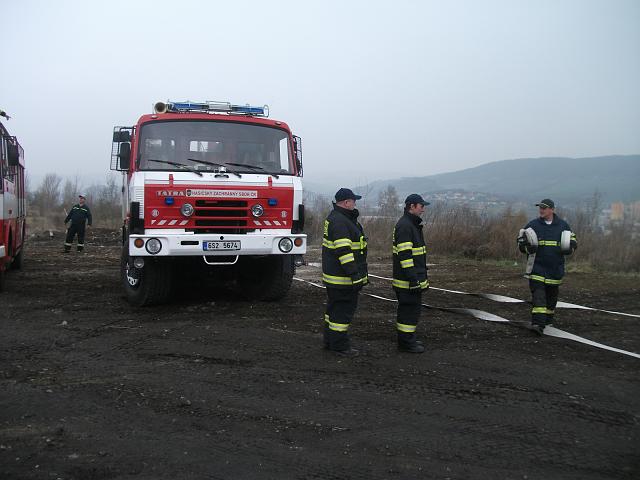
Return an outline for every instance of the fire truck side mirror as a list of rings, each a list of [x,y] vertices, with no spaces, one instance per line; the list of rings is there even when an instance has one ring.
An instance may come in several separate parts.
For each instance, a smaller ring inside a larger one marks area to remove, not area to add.
[[[18,146],[12,143],[7,143],[7,157],[8,165],[11,166],[18,166],[19,164],[19,151]]]
[[[120,130],[122,131],[114,131],[113,134],[113,142],[121,143],[122,142],[130,142],[131,140],[131,135],[129,131],[125,130]]]
[[[119,160],[119,170],[129,170],[130,166],[131,147],[130,143],[125,142],[120,144],[118,156]]]
[[[295,159],[298,176],[302,176],[303,172],[302,155],[302,142],[300,137],[293,135],[294,143]]]

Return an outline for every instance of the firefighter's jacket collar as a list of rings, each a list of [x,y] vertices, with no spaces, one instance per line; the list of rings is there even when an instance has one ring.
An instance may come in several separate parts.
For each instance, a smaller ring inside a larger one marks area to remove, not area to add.
[[[333,204],[334,210],[335,210],[341,213],[351,220],[355,222],[356,222],[359,216],[359,212],[358,209],[349,210],[339,206],[334,202]]]

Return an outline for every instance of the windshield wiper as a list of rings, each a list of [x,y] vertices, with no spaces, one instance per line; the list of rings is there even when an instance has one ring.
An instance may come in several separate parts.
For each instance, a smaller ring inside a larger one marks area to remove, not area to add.
[[[152,159],[147,159],[147,161],[166,164],[180,168],[182,168],[186,170],[196,174],[202,177],[203,175],[202,173],[186,165],[180,163],[162,160]]]
[[[195,162],[206,165],[217,166],[224,167],[226,164],[221,164],[213,162],[189,158],[186,160]],[[216,172],[216,176],[218,176],[225,173],[231,173],[235,175],[239,178],[243,178],[242,177],[238,172],[231,170],[228,170]]]
[[[224,163],[228,165],[244,167],[249,169],[258,170],[264,171],[265,169],[263,167],[251,165],[236,163],[228,162]],[[268,173],[271,175],[276,178],[279,178],[279,175],[274,173]]]
[[[213,162],[201,160],[191,158],[187,158],[188,161],[196,162],[201,164],[215,166],[223,166],[223,164],[221,164]]]

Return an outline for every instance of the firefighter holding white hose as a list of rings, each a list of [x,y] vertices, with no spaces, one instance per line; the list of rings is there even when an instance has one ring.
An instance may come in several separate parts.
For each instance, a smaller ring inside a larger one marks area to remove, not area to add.
[[[559,289],[565,273],[565,256],[574,252],[577,248],[577,240],[568,223],[555,214],[555,203],[550,199],[545,199],[535,205],[539,208],[539,217],[529,222],[520,232],[517,240],[520,251],[527,254],[527,265],[525,277],[529,279],[529,285],[532,296],[532,310],[531,325],[533,330],[539,334],[543,333],[545,326],[553,324],[554,318],[554,312],[558,298]]]

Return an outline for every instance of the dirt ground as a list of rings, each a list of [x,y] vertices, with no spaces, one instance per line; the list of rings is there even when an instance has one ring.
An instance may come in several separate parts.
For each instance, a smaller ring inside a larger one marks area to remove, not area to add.
[[[125,301],[118,280],[119,257],[118,234],[102,231],[90,233],[86,253],[63,255],[61,235],[30,238],[23,271],[8,272],[6,291],[0,295],[0,479],[358,479],[640,479],[640,360],[562,339],[535,336],[529,330],[435,310],[425,310],[418,330],[428,346],[425,355],[398,354],[394,341],[395,304],[363,297],[352,330],[354,345],[363,353],[356,359],[342,359],[322,350],[320,331],[325,292],[296,281],[286,299],[278,303],[251,303],[194,279],[170,305],[133,310]],[[528,298],[527,286],[519,268],[432,257],[432,286]],[[610,275],[570,274],[560,292],[563,301],[640,314],[639,278]],[[587,311],[559,310],[556,327],[622,349],[640,353],[640,319]],[[429,291],[424,300],[433,305],[479,308],[508,318],[528,320],[529,304],[498,304],[485,299]],[[392,290],[386,281],[373,279],[366,291],[392,297]],[[388,276],[389,266],[372,255],[370,271]],[[318,281],[319,269],[307,265],[298,270],[299,277]]]

